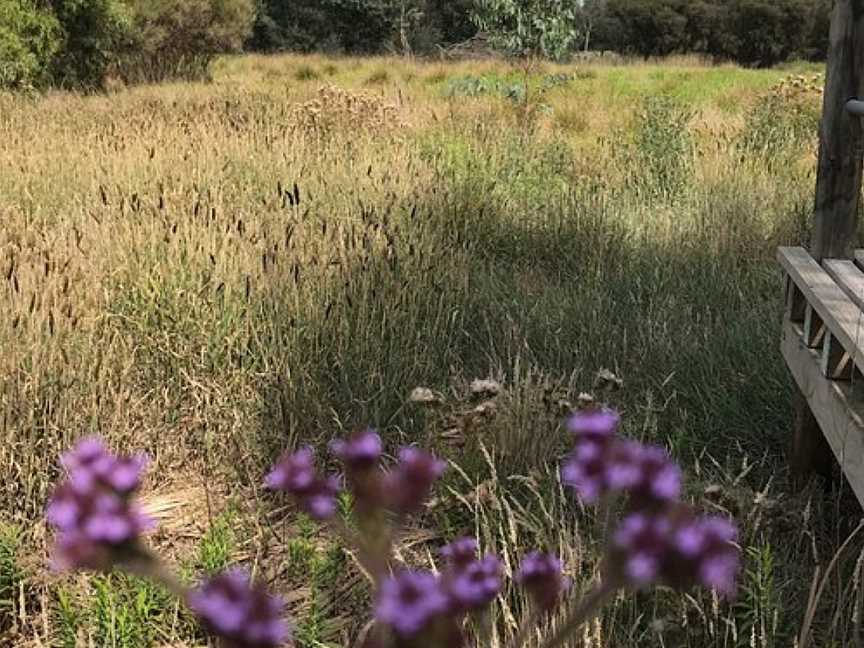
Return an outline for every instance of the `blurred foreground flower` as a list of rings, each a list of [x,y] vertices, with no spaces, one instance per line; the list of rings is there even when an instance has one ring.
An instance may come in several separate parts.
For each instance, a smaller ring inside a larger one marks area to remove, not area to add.
[[[274,648],[284,645],[290,638],[289,626],[284,619],[284,603],[279,599],[270,595],[261,586],[251,584],[248,574],[240,570],[232,570],[215,577],[204,584],[200,589],[190,592],[187,597],[188,604],[211,633],[223,639],[222,645],[228,648]]]
[[[734,596],[735,583],[740,566],[740,549],[736,546],[737,530],[731,521],[718,517],[701,517],[679,502],[681,491],[681,471],[664,449],[614,437],[619,423],[618,415],[608,410],[593,408],[575,413],[566,424],[576,437],[576,446],[561,467],[562,480],[587,504],[596,504],[605,496],[618,492],[628,494],[627,514],[613,534],[611,547],[607,548],[607,575],[623,586],[640,588],[659,582],[682,591],[699,584],[728,597]]]
[[[322,477],[317,474],[314,463],[314,452],[309,448],[303,448],[293,453],[285,453],[265,478],[265,486],[269,489],[288,493],[296,498],[301,508],[315,520],[326,520],[335,514],[337,507],[336,497],[339,491],[339,481],[334,477]]]
[[[101,440],[91,437],[82,440],[68,453],[61,458],[61,463],[67,472],[67,479],[57,487],[48,504],[46,512],[47,521],[58,531],[52,557],[53,568],[60,570],[88,569],[101,570],[110,568],[113,563],[138,553],[137,542],[141,533],[153,526],[152,520],[143,514],[132,498],[139,485],[147,460],[143,456],[121,457],[110,454]]]
[[[376,618],[378,622],[390,628],[401,638],[412,638],[430,626],[435,619],[446,612],[449,607],[449,600],[442,587],[439,577],[430,572],[406,570],[384,580],[380,585],[375,610]]]
[[[562,575],[562,563],[556,556],[534,551],[525,556],[516,575],[516,580],[526,588],[537,606],[543,610],[550,610],[554,608],[570,587],[570,580]]]
[[[404,447],[399,454],[399,463],[384,479],[384,491],[390,508],[400,514],[408,514],[417,512],[422,508],[430,493],[433,485],[442,475],[446,469],[446,463],[437,459],[432,455],[415,447]]]

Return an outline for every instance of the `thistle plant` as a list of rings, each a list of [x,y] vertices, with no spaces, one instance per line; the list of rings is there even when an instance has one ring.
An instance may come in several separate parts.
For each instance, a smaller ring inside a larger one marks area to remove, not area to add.
[[[489,621],[490,606],[503,590],[503,562],[493,553],[481,555],[475,538],[459,537],[441,549],[438,569],[419,569],[397,562],[394,551],[409,516],[420,511],[447,464],[429,453],[412,445],[399,450],[397,463],[388,470],[382,464],[384,446],[376,430],[368,429],[332,443],[330,449],[343,466],[342,475],[323,475],[316,467],[314,452],[308,447],[284,454],[263,481],[269,490],[289,495],[303,512],[335,532],[353,551],[375,589],[372,619],[358,645],[362,648],[454,648],[470,644],[469,628]],[[574,413],[565,424],[575,441],[561,468],[561,480],[585,504],[621,509],[621,519],[610,531],[598,581],[581,597],[557,556],[534,550],[525,555],[514,577],[534,607],[509,645],[517,648],[556,612],[561,617],[543,643],[546,648],[561,646],[615,594],[662,585],[681,592],[701,585],[725,597],[734,596],[740,558],[734,522],[718,516],[704,516],[680,501],[681,471],[664,449],[619,438],[620,416],[612,410],[594,407]],[[47,519],[57,532],[52,561],[57,570],[108,570],[116,567],[155,579],[183,599],[205,629],[227,648],[274,648],[291,644],[290,626],[284,614],[284,603],[240,570],[230,570],[190,589],[180,584],[161,561],[143,547],[141,535],[154,524],[141,511],[134,500],[147,459],[112,455],[98,438],[83,440],[60,459],[67,475],[48,502]],[[337,498],[343,488],[351,493],[353,524],[346,524],[338,513]]]

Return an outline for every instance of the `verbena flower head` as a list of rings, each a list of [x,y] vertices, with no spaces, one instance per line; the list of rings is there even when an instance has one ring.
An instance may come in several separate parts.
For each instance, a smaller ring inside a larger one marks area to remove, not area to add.
[[[502,563],[498,557],[490,554],[479,560],[474,561],[461,568],[454,570],[445,577],[446,587],[455,611],[465,611],[478,609],[486,606],[491,603],[500,591],[502,586]]]
[[[662,447],[645,445],[632,441],[618,441],[610,448],[605,471],[606,486],[609,490],[629,492],[633,508],[644,508],[657,505],[661,506],[678,500],[681,492],[681,471]]]
[[[734,595],[737,575],[740,568],[740,552],[736,544],[737,530],[729,520],[717,517],[698,517],[688,507],[680,506],[662,513],[638,512],[624,517],[613,536],[611,561],[620,578],[632,586],[643,587],[659,580],[681,591],[700,584],[730,598]]]
[[[289,628],[284,616],[284,603],[279,599],[268,594],[263,587],[251,584],[248,574],[241,570],[232,570],[215,577],[188,595],[188,604],[210,632],[223,639],[223,645],[233,648],[273,648],[284,645],[290,638]]]
[[[331,447],[332,453],[343,462],[348,472],[362,471],[371,469],[377,466],[382,454],[382,442],[380,437],[374,429],[369,428],[355,434],[348,439],[339,439],[332,442]]]
[[[375,609],[376,620],[392,629],[400,637],[404,639],[414,637],[427,628],[438,617],[448,611],[450,601],[443,589],[440,578],[430,572],[405,570],[382,581],[379,588]]]
[[[676,560],[684,566],[683,575],[701,585],[728,597],[734,596],[737,576],[740,569],[740,552],[737,546],[737,529],[731,521],[722,517],[710,516],[689,520],[677,526],[672,542]]]
[[[455,540],[449,544],[444,546],[440,551],[441,555],[445,558],[451,567],[458,569],[463,568],[475,560],[478,552],[478,544],[477,540],[471,537],[463,537]]]
[[[314,453],[311,448],[303,448],[295,452],[284,454],[265,479],[265,486],[271,490],[282,491],[294,496],[303,510],[315,519],[321,520],[331,518],[337,510],[336,496],[339,491],[339,482],[336,477],[320,477],[315,468]]]
[[[101,440],[94,438],[87,438],[78,443],[70,452],[62,456],[61,463],[67,471],[67,479],[57,487],[48,504],[46,511],[47,521],[58,531],[52,559],[53,567],[60,570],[79,569],[106,569],[126,551],[133,549],[141,533],[151,527],[153,523],[131,499],[138,486],[146,463],[145,457],[119,457],[108,452]]]
[[[561,597],[570,588],[570,580],[562,575],[562,562],[555,556],[537,551],[533,551],[525,556],[516,575],[516,580],[526,588],[537,606],[544,610],[551,610],[557,605]]]
[[[588,504],[594,504],[607,494],[613,492],[626,492],[630,495],[631,509],[660,508],[679,499],[681,488],[681,471],[664,449],[627,440],[586,438],[578,440],[572,452],[564,461],[561,471],[562,481],[574,490],[579,498]]]
[[[561,476],[563,483],[573,489],[578,497],[587,504],[595,504],[608,491],[607,475],[608,455],[607,446],[601,443],[588,440],[579,442],[571,453],[565,460],[561,469]]]
[[[620,416],[616,411],[605,408],[591,408],[585,410],[581,410],[571,415],[566,424],[567,429],[576,436],[577,440],[588,439],[599,441],[611,439],[616,432],[620,424]]]
[[[384,483],[384,492],[388,500],[389,507],[396,512],[402,514],[414,513],[422,508],[435,482],[446,471],[446,463],[427,452],[415,447],[404,447],[399,454],[399,463],[386,477]]]

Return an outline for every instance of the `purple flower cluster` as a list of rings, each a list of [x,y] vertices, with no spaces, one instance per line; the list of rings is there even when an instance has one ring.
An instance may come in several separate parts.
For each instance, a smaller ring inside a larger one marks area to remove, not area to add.
[[[465,615],[486,608],[495,598],[502,588],[502,564],[499,558],[491,554],[476,559],[477,543],[473,538],[461,538],[443,548],[441,553],[446,559],[445,569],[439,574],[426,571],[403,570],[384,580],[380,585],[376,607],[376,618],[378,622],[390,628],[401,638],[409,639],[420,634],[439,634],[443,631],[448,638],[448,645],[457,645],[462,640],[459,628]]]
[[[614,533],[607,568],[613,577],[631,586],[640,587],[660,581],[682,590],[699,584],[728,596],[733,595],[740,561],[740,552],[736,544],[737,532],[731,521],[717,517],[701,517],[678,502],[681,492],[681,472],[664,449],[616,438],[620,417],[612,410],[592,409],[575,414],[568,422],[568,429],[575,434],[575,447],[562,466],[562,479],[585,503],[595,503],[608,494],[619,492],[628,494],[628,513]]]
[[[526,588],[537,606],[543,610],[551,610],[555,608],[564,594],[568,591],[571,583],[569,578],[563,577],[561,560],[553,555],[534,551],[525,556],[516,575],[516,580]]]
[[[433,485],[443,474],[446,469],[446,463],[430,454],[416,447],[405,447],[399,451],[399,462],[395,468],[384,477],[383,491],[386,495],[387,504],[390,509],[399,514],[408,514],[415,513],[422,508],[431,491]]]
[[[201,588],[190,593],[187,598],[188,605],[198,616],[210,631],[223,639],[222,645],[228,648],[273,648],[283,645],[290,637],[289,627],[284,618],[284,603],[279,599],[268,594],[262,587],[251,584],[248,574],[240,570],[232,570],[217,576],[203,584]]]
[[[403,447],[392,470],[382,468],[383,444],[375,429],[365,429],[346,439],[334,441],[330,448],[344,468],[344,483],[354,497],[356,529],[336,524],[337,531],[355,549],[359,561],[378,583],[374,613],[378,630],[365,645],[370,647],[395,636],[395,646],[464,646],[466,619],[487,609],[502,591],[503,562],[491,553],[478,558],[478,541],[462,537],[442,548],[443,565],[439,572],[394,568],[393,545],[404,516],[420,511],[447,464],[417,447]],[[728,597],[734,595],[740,559],[735,525],[718,516],[700,516],[680,502],[682,473],[664,449],[617,438],[620,416],[610,409],[592,408],[576,414],[566,422],[576,444],[561,468],[562,479],[585,503],[595,503],[612,494],[626,494],[626,513],[610,538],[601,594],[624,587],[639,588],[658,582],[683,590],[700,584]],[[47,507],[47,519],[57,530],[54,563],[61,569],[105,569],[128,558],[143,558],[148,574],[185,599],[207,629],[229,648],[275,648],[290,641],[290,630],[284,618],[284,603],[250,581],[247,573],[235,570],[216,576],[189,593],[137,544],[141,533],[152,524],[133,502],[146,461],[143,457],[121,457],[110,454],[100,440],[86,438],[60,459],[68,477],[58,486]],[[320,474],[310,447],[284,454],[265,478],[265,487],[293,495],[301,509],[317,520],[328,520],[337,513],[337,498],[343,478]],[[560,558],[534,550],[525,556],[515,576],[540,613],[554,611],[570,588],[570,579],[564,576]],[[573,617],[563,628],[577,627],[580,617]]]
[[[359,512],[366,513],[384,508],[400,515],[415,513],[421,510],[435,482],[445,471],[446,463],[418,448],[412,446],[401,448],[397,465],[389,472],[381,471],[382,442],[377,432],[370,428],[362,431],[349,438],[333,441],[330,446],[332,452],[343,464],[347,481]],[[284,454],[264,481],[268,488],[289,493],[297,499],[302,509],[316,519],[322,520],[332,517],[336,510],[336,498],[339,488],[339,480],[334,477],[322,478],[316,473],[313,451],[307,447],[296,452]]]
[[[383,580],[379,587],[375,610],[376,619],[380,623],[391,628],[399,637],[408,638],[415,636],[426,629],[432,622],[449,610],[450,601],[442,586],[440,577],[430,572],[405,570]]]
[[[61,458],[61,464],[67,473],[67,479],[57,487],[48,504],[46,514],[48,522],[58,531],[52,560],[55,569],[107,569],[124,552],[133,548],[141,533],[152,526],[152,521],[142,513],[133,500],[133,495],[140,485],[141,475],[147,462],[143,456],[121,457],[110,454],[98,438],[85,438]]]
[[[332,442],[330,446],[333,453],[345,466],[348,473],[360,473],[377,468],[383,451],[383,445],[380,437],[374,429],[368,428],[347,439],[339,439]]]
[[[562,478],[565,484],[573,488],[582,500],[592,505],[606,495],[615,492],[628,492],[638,508],[661,506],[678,499],[681,489],[681,472],[662,448],[621,440],[615,436],[621,418],[614,411],[598,409],[577,413],[568,422],[568,428],[575,434],[575,446],[562,468]]]
[[[287,492],[296,498],[301,508],[314,519],[324,520],[334,516],[337,507],[336,498],[339,488],[339,480],[335,477],[320,477],[316,471],[313,451],[309,448],[303,448],[292,454],[286,453],[265,478],[265,484],[268,489]]]
[[[687,507],[679,506],[661,515],[651,515],[639,512],[628,515],[620,524],[613,537],[611,552],[618,560],[613,561],[626,580],[635,585],[646,585],[661,578],[677,589],[685,589],[699,584],[731,597],[735,590],[735,577],[738,571],[739,553],[734,543],[737,539],[737,530],[727,519],[719,517],[698,517]]]

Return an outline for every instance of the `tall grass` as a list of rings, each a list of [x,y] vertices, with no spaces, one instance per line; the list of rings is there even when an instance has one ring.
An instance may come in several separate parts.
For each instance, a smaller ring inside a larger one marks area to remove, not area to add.
[[[786,488],[783,450],[789,430],[790,381],[776,349],[780,302],[774,248],[805,239],[812,198],[816,111],[804,102],[792,121],[763,119],[775,83],[786,73],[692,66],[550,67],[537,73],[562,75],[527,132],[514,101],[494,93],[453,96],[451,79],[506,77],[513,72],[500,62],[447,66],[391,60],[253,57],[221,61],[213,83],[140,87],[101,97],[57,94],[36,98],[0,96],[0,448],[0,517],[23,529],[24,553],[44,556],[43,510],[60,450],[82,434],[98,432],[120,446],[144,448],[155,458],[149,488],[154,497],[197,490],[187,514],[210,544],[203,563],[248,562],[286,590],[301,619],[304,645],[343,644],[364,623],[362,577],[312,532],[288,543],[299,522],[258,495],[259,477],[284,447],[321,443],[358,425],[377,424],[390,444],[422,440],[457,462],[430,517],[450,534],[473,530],[512,566],[525,547],[541,544],[560,551],[580,584],[597,568],[593,517],[562,494],[554,469],[566,441],[557,421],[604,367],[623,377],[624,389],[606,396],[625,413],[627,434],[667,445],[694,477],[693,499],[736,515],[743,525],[747,565],[742,596],[733,604],[661,593],[619,600],[586,632],[581,645],[789,646],[810,608],[813,645],[847,645],[857,631],[851,612],[859,594],[857,538],[826,573],[819,599],[808,600],[810,582],[848,534],[845,514],[817,491],[795,496]],[[95,614],[53,576],[26,584],[37,605],[21,612],[15,640],[71,636],[67,628]],[[110,579],[86,583],[115,624],[121,607],[131,627],[96,626],[141,645],[194,638],[182,624],[173,631],[161,602],[153,613],[125,607],[131,585]],[[464,386],[476,377],[494,377],[505,386],[495,405],[478,413]],[[405,401],[416,385],[444,393],[444,409],[426,410]],[[231,533],[210,523],[232,493],[244,496]],[[507,632],[525,603],[514,593],[501,599],[499,634]],[[439,538],[419,531],[406,556],[422,562]],[[178,528],[169,511],[164,537]],[[335,563],[351,578],[332,578]]]

